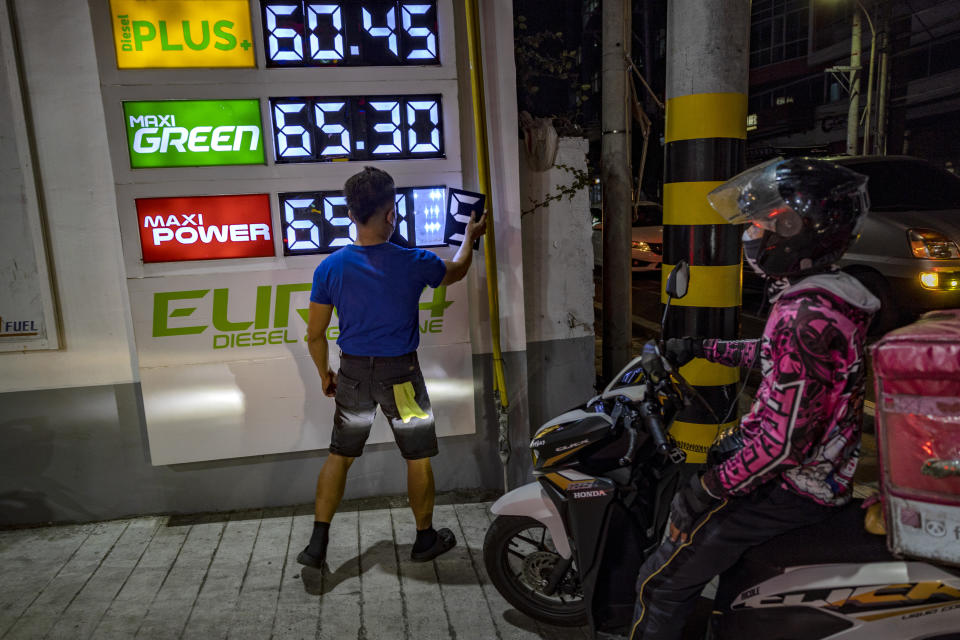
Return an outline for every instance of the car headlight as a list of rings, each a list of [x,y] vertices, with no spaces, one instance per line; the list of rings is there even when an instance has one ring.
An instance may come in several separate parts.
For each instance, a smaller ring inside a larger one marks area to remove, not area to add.
[[[953,259],[960,258],[960,251],[957,244],[939,232],[928,229],[910,229],[907,234],[913,256],[917,258],[930,259]]]
[[[632,249],[647,252],[651,252],[651,247],[647,242],[639,241],[632,241],[631,243]]]
[[[960,289],[960,272],[920,272],[920,283],[925,289],[943,291],[955,291]]]

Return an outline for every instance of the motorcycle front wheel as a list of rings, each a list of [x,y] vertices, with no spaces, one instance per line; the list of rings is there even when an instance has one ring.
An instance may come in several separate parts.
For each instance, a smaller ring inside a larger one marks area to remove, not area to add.
[[[483,549],[485,567],[492,583],[508,602],[524,613],[535,619],[557,626],[581,626],[587,623],[586,608],[576,564],[570,566],[552,594],[548,595],[544,591],[555,566],[562,560],[545,525],[537,520],[522,516],[498,516],[493,522],[485,537]]]

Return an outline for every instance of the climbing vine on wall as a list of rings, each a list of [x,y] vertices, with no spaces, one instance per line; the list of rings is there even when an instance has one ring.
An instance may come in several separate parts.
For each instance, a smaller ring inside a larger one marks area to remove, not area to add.
[[[591,178],[588,172],[562,163],[554,164],[554,166],[567,172],[572,175],[572,180],[569,184],[565,184],[557,187],[553,192],[540,201],[534,202],[530,208],[521,211],[521,217],[533,213],[538,209],[547,207],[552,202],[558,202],[565,198],[570,201],[579,191],[588,187],[591,182]]]

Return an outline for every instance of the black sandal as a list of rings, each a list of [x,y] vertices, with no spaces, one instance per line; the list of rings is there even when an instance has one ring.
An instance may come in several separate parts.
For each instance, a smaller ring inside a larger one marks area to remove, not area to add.
[[[411,560],[415,562],[426,562],[430,561],[453,548],[456,544],[456,539],[452,531],[447,528],[442,528],[437,531],[436,540],[431,548],[424,551],[418,552],[411,551]]]

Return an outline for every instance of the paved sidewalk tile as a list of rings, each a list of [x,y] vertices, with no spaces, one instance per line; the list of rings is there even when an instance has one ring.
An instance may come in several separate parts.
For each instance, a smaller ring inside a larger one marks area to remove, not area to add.
[[[313,527],[312,505],[197,516],[147,517],[80,525],[0,531],[0,639],[144,639],[403,640],[587,640],[585,629],[549,627],[519,613],[490,584],[483,565],[482,542],[491,519],[487,503],[444,504],[435,508],[434,526],[451,528],[458,541],[454,549],[428,563],[413,562],[409,556],[416,532],[413,516],[403,500],[391,499],[373,503],[348,502],[332,521],[326,566],[322,571],[297,565],[296,556],[308,543]]]
[[[114,545],[129,525],[129,521],[116,521],[96,524],[76,551],[62,566],[7,632],[4,638],[17,639],[32,639],[46,636],[65,611],[98,570],[103,560],[110,552]]]
[[[260,520],[261,510],[233,513],[226,524],[218,547],[193,605],[183,634],[183,638],[203,640],[227,637],[228,628],[223,625],[223,621],[230,618],[229,614],[236,609],[240,590],[261,524]]]

